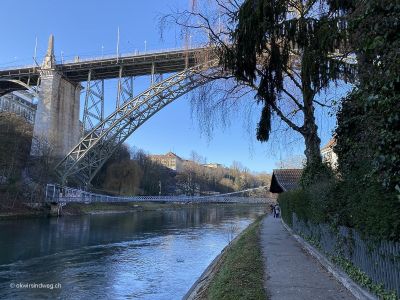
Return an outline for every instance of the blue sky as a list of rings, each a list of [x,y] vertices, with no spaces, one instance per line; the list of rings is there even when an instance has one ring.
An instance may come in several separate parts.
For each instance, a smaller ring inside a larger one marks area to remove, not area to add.
[[[143,51],[146,43],[147,51],[182,47],[178,29],[169,30],[167,36],[161,42],[158,24],[159,16],[177,8],[185,9],[189,7],[189,0],[155,0],[141,1],[115,0],[111,1],[101,0],[71,0],[65,1],[43,0],[1,0],[2,16],[0,58],[0,68],[11,66],[32,64],[36,36],[38,40],[37,55],[40,63],[46,50],[48,37],[52,32],[55,37],[55,52],[57,60],[72,58],[77,55],[81,57],[101,56],[102,52],[108,54],[116,54],[117,28],[120,28],[120,53]],[[215,129],[211,139],[201,132],[196,117],[192,115],[188,97],[182,97],[162,110],[149,120],[128,139],[128,144],[154,154],[164,153],[171,151],[188,159],[192,150],[206,157],[208,162],[217,162],[229,166],[234,161],[239,161],[254,172],[269,171],[276,167],[276,161],[291,155],[301,154],[304,150],[302,138],[294,134],[287,144],[282,132],[275,134],[273,142],[261,143],[255,140],[255,128],[260,108],[254,105],[250,119],[251,127],[247,125],[249,117],[245,119],[246,109],[235,111],[230,119],[230,127],[219,126]],[[321,131],[322,145],[329,140],[336,121],[325,113],[318,116]],[[110,112],[115,103],[116,91],[114,82],[106,83],[106,112]],[[134,92],[138,93],[146,88],[146,79],[138,81]],[[252,96],[242,100],[245,103],[254,103]]]

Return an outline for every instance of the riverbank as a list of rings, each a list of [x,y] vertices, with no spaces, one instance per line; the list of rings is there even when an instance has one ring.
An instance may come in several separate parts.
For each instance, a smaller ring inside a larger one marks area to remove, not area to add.
[[[173,202],[175,203],[168,202],[164,203],[160,202],[120,202],[112,203],[98,202],[96,203],[91,203],[87,204],[81,203],[71,203],[62,207],[62,216],[69,216],[95,214],[124,213],[130,212],[145,211],[163,210],[181,208],[194,207],[202,204],[200,203],[185,203]],[[5,219],[36,218],[34,217],[48,217],[49,213],[49,209],[44,206],[39,206],[35,207],[26,205],[20,205],[14,207],[0,210],[0,220]],[[237,203],[233,204],[215,203],[211,205],[219,206],[224,205],[238,205],[236,206],[245,205],[263,205],[261,204],[245,204]]]
[[[92,214],[115,213],[120,213],[140,211],[147,211],[165,209],[172,209],[182,207],[186,207],[190,204],[182,203],[171,203],[149,202],[130,202],[108,203],[97,202],[97,203],[84,204],[80,203],[71,203],[63,207],[62,211],[63,215],[79,215]]]
[[[266,293],[263,286],[264,280],[263,263],[260,242],[260,228],[264,216],[260,216],[234,240],[228,245],[206,270],[189,291],[185,298],[190,300],[221,299],[266,299]]]
[[[167,203],[145,202],[135,202],[105,203],[100,202],[96,203],[91,203],[87,204],[83,203],[71,203],[62,207],[62,216],[69,216],[93,214],[120,213],[140,211],[144,211],[164,209],[171,209],[181,207],[186,207],[190,204],[176,203]],[[48,217],[49,213],[49,209],[44,205],[33,207],[26,205],[20,205],[15,207],[2,210],[0,210],[0,219],[14,219],[38,217]]]
[[[0,220],[5,219],[10,219],[29,218],[42,217],[46,216],[45,210],[43,209],[34,209],[27,207],[17,207],[19,208],[5,209],[0,210]]]

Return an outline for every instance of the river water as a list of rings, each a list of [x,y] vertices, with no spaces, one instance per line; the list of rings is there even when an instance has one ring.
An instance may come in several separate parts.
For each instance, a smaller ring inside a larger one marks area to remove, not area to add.
[[[169,299],[181,299],[186,292],[209,264],[231,240],[235,236],[265,210],[265,205],[225,205],[205,204],[197,207],[185,207],[165,210],[110,214],[100,214],[80,216],[67,216],[59,218],[44,218],[0,221],[0,299]]]

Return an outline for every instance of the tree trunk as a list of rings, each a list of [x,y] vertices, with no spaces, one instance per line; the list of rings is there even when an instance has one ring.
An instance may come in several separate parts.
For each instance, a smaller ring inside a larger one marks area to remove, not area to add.
[[[301,77],[302,75],[302,90],[304,105],[304,124],[302,127],[302,134],[304,138],[306,148],[304,153],[307,159],[307,165],[316,164],[322,164],[322,159],[320,151],[320,145],[321,141],[318,135],[318,127],[316,123],[314,113],[315,109],[313,99],[314,101],[315,93],[311,86],[311,81],[308,75],[309,70],[303,67]]]
[[[321,142],[319,136],[318,138],[317,129],[317,125],[313,122],[309,121],[311,122],[305,122],[304,127],[304,131],[303,136],[305,141],[305,145],[306,147],[305,152],[304,152],[307,159],[307,163],[308,165],[313,164],[320,164],[322,163],[322,159],[320,151],[320,144]]]

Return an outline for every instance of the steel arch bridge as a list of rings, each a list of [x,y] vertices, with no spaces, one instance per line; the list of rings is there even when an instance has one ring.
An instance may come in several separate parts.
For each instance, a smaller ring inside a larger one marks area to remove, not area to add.
[[[164,80],[154,84],[148,89],[140,94],[127,100],[105,119],[92,128],[56,167],[56,171],[61,179],[62,183],[66,183],[67,179],[72,177],[77,180],[79,184],[88,185],[96,174],[107,160],[120,145],[137,129],[146,121],[157,112],[178,98],[192,90],[212,80],[217,74],[221,72],[217,60],[210,60],[177,73]]]
[[[57,147],[61,157],[65,156],[56,167],[56,172],[64,185],[68,179],[75,179],[79,185],[88,185],[105,162],[112,154],[133,132],[158,111],[184,94],[210,81],[220,72],[213,48],[209,47],[129,54],[94,58],[83,60],[76,58],[72,61],[56,61],[54,53],[54,38],[51,34],[47,51],[42,65],[29,66],[0,70],[0,96],[21,89],[26,89],[35,95],[46,99],[40,102],[42,110],[38,115],[45,116],[42,123],[35,122],[34,133],[47,133],[48,137],[57,136]],[[118,80],[115,112],[104,118],[104,80],[113,78]],[[151,87],[137,96],[133,95],[133,77],[151,75]],[[79,92],[82,82],[86,82],[83,115],[83,138],[79,139]],[[162,75],[177,72],[163,81]],[[63,99],[59,100],[59,94],[64,92]],[[69,136],[64,141],[61,136]]]
[[[34,135],[44,138],[45,143],[54,147],[56,157],[64,157],[58,164],[55,170],[64,185],[69,180],[80,185],[88,185],[105,162],[112,154],[133,132],[158,111],[181,96],[211,80],[219,71],[213,49],[209,47],[160,51],[108,56],[86,59],[75,58],[71,61],[57,61],[54,54],[54,36],[50,35],[48,48],[42,65],[33,65],[0,70],[0,96],[23,89],[28,90],[40,99],[34,127]],[[115,111],[107,117],[104,116],[104,82],[108,79],[118,79]],[[133,81],[136,76],[146,76],[151,75],[151,87],[134,97],[133,88]],[[84,81],[84,102],[81,134],[79,128],[79,110],[74,109],[80,104],[80,90]],[[162,81],[162,75],[176,73]]]

